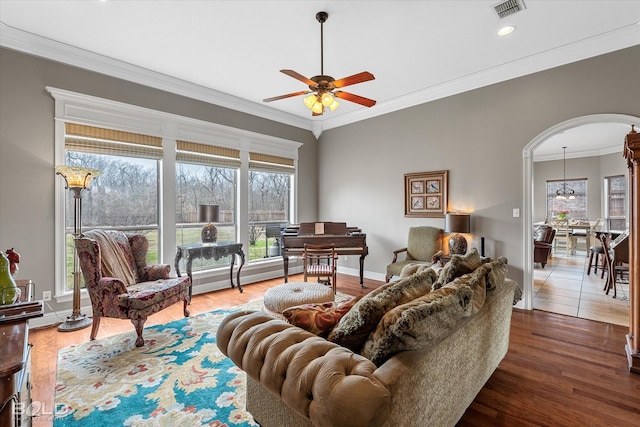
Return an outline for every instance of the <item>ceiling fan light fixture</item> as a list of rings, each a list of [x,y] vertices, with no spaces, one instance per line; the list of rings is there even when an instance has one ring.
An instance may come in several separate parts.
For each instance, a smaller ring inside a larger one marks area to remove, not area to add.
[[[334,97],[328,92],[326,92],[322,94],[321,101],[323,105],[323,106],[328,107],[334,102]]]
[[[320,102],[315,102],[312,107],[311,109],[313,113],[317,114],[315,115],[320,115],[323,113],[324,107],[322,103]]]
[[[306,107],[312,110],[312,116],[322,115],[326,106],[332,112],[340,105],[335,98],[340,98],[361,105],[368,107],[372,107],[376,104],[375,100],[350,93],[342,91],[332,92],[337,88],[341,89],[348,86],[357,84],[376,79],[370,72],[365,71],[336,80],[331,76],[324,74],[324,54],[323,25],[326,21],[328,17],[328,13],[319,11],[316,15],[316,19],[320,24],[320,74],[309,78],[291,69],[282,69],[279,71],[308,85],[309,90],[295,92],[269,98],[263,99],[263,102],[269,102],[312,93],[303,99],[303,102]]]
[[[314,93],[304,98],[304,103],[307,108],[312,109],[313,105],[316,103],[317,99],[317,95]]]

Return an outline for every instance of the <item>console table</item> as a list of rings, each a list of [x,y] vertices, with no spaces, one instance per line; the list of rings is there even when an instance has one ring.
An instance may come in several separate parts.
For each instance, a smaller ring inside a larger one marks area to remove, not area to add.
[[[191,280],[191,285],[189,289],[189,300],[191,300],[193,283],[192,272],[192,264],[194,259],[199,258],[218,260],[223,257],[232,256],[230,267],[230,277],[231,287],[234,288],[233,272],[235,263],[235,256],[240,257],[240,263],[237,270],[236,279],[237,285],[239,292],[243,292],[240,281],[240,273],[245,261],[245,256],[242,250],[242,243],[230,242],[217,242],[213,243],[199,243],[187,245],[178,245],[175,260],[175,268],[178,276],[181,276],[179,264],[183,257],[186,261],[186,272]]]

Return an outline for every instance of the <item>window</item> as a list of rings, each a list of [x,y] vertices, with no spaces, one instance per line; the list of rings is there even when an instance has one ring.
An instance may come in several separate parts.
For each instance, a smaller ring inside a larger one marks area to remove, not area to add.
[[[574,219],[588,219],[587,208],[587,178],[582,179],[562,180],[551,180],[547,181],[547,219],[556,218],[559,212],[568,212],[568,217]],[[557,199],[557,191],[562,189],[565,182],[568,189],[574,189],[574,193],[575,199]]]
[[[295,164],[301,143],[150,109],[54,88],[45,88],[55,98],[55,165],[67,164],[95,168],[102,172],[83,194],[82,229],[104,227],[146,232],[150,242],[149,261],[175,265],[176,245],[198,242],[203,224],[197,222],[197,205],[213,203],[220,205],[219,239],[231,240],[242,243],[245,254],[264,253],[266,245],[257,240],[258,250],[249,241],[250,227],[257,223],[249,208],[257,199],[249,194],[249,171],[259,173],[264,176],[251,175],[265,190],[263,202],[272,199],[264,210],[271,212],[258,221],[294,221],[295,207],[293,188],[296,179]],[[64,180],[57,178],[55,182],[56,241],[55,262],[56,300],[69,301],[71,297],[73,256],[73,207],[70,192],[64,189]],[[212,290],[227,286],[228,274],[218,274],[210,269],[229,264],[229,258],[192,267],[200,276],[195,283]],[[266,267],[249,261],[242,270],[243,274]],[[284,180],[277,185],[272,178]]]
[[[626,181],[624,175],[605,177],[604,181],[605,197],[605,219],[607,227],[611,230],[622,230],[626,229],[626,217],[625,213],[626,201]]]
[[[140,135],[66,123],[65,128],[65,164],[93,168],[101,171],[101,175],[92,181],[88,190],[82,192],[82,230],[102,228],[142,231],[149,240],[150,246],[148,256],[149,262],[157,262],[159,257],[158,240],[158,193],[160,160],[162,152],[160,139]],[[74,223],[74,198],[71,192],[65,191],[65,239],[66,279],[64,288],[68,291],[73,289],[73,269],[74,245],[73,241]]]
[[[201,231],[204,224],[198,223],[198,206],[202,204],[209,204],[218,205],[220,218],[216,225],[218,241],[236,241],[237,232],[236,221],[236,187],[237,171],[240,165],[239,154],[238,150],[182,141],[177,141],[176,186],[176,240],[178,244],[192,244],[201,242]],[[229,256],[218,260],[200,258],[194,261],[191,271],[199,271],[229,265],[230,261]],[[182,272],[187,268],[181,267]]]
[[[266,231],[271,227],[289,223],[290,216],[291,184],[292,178],[295,171],[293,160],[280,157],[262,155],[258,153],[250,153],[248,185],[249,209],[249,241],[250,247],[249,260],[255,260],[271,256],[279,256],[279,242],[276,237]]]

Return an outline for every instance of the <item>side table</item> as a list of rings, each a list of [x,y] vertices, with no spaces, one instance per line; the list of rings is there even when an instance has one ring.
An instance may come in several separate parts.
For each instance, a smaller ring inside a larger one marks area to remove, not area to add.
[[[191,280],[191,285],[189,289],[189,300],[191,300],[193,283],[192,272],[192,264],[194,259],[198,258],[218,260],[223,257],[232,256],[230,266],[230,277],[231,287],[234,288],[233,271],[235,263],[235,257],[238,256],[240,260],[236,276],[237,285],[239,292],[243,292],[240,281],[240,272],[245,263],[245,256],[242,250],[242,243],[230,242],[216,242],[214,243],[199,243],[187,245],[178,245],[175,260],[175,268],[179,278],[181,274],[179,265],[182,258],[186,259],[186,272]]]

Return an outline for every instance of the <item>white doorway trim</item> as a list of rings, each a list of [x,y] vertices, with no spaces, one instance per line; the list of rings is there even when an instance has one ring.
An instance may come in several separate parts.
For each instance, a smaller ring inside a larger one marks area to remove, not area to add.
[[[599,123],[618,123],[640,126],[640,118],[635,116],[619,114],[596,114],[583,116],[568,120],[555,125],[542,132],[526,145],[523,151],[523,186],[524,202],[523,211],[524,217],[523,226],[524,258],[523,297],[524,309],[533,310],[533,304],[533,226],[533,151],[550,137],[557,133],[586,124]],[[623,143],[625,135],[621,135],[620,139]]]

